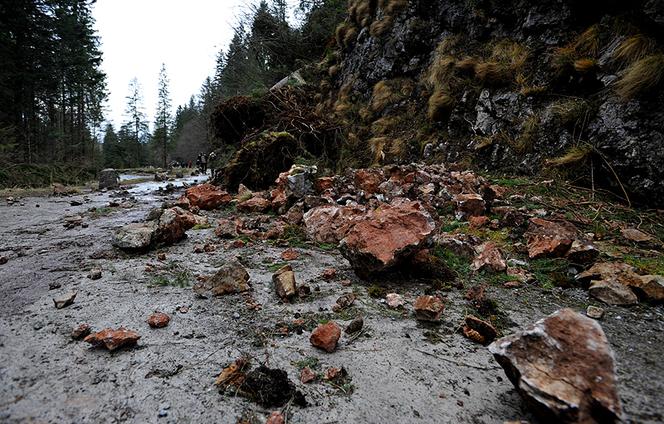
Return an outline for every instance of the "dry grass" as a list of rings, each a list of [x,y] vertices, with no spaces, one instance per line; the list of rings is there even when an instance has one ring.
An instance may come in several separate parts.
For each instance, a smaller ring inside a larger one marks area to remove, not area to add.
[[[330,77],[334,77],[335,76],[339,73],[340,69],[340,66],[338,65],[332,65],[328,70],[328,74]]]
[[[580,59],[594,59],[598,56],[599,48],[600,34],[598,25],[593,25],[582,33],[574,40],[567,45],[563,47],[556,48],[553,52],[551,62],[555,71],[561,76],[576,71],[575,62]]]
[[[436,89],[436,88],[449,87],[453,82],[455,65],[456,61],[454,57],[445,55],[440,57],[435,58],[427,73],[426,82],[429,87]]]
[[[523,121],[521,132],[512,145],[512,146],[517,154],[523,154],[532,151],[535,142],[537,138],[540,125],[540,118],[536,115],[532,115]]]
[[[637,61],[644,58],[654,52],[656,44],[653,40],[641,34],[637,34],[624,40],[615,50],[612,55],[612,61],[621,67],[628,66]]]
[[[598,67],[597,60],[590,58],[581,58],[583,59],[578,59],[574,61],[573,66],[575,71],[580,74],[587,74],[592,73],[597,71]]]
[[[393,15],[407,8],[408,6],[408,0],[379,0],[379,7],[384,10],[387,15]]]
[[[374,121],[371,125],[371,129],[372,133],[376,136],[380,136],[385,135],[390,132],[398,126],[401,120],[395,116],[387,116]]]
[[[660,53],[647,56],[631,64],[616,83],[615,88],[618,95],[625,99],[631,99],[657,88],[664,80],[664,54]]]
[[[374,87],[371,102],[371,110],[374,112],[380,112],[388,106],[396,103],[410,96],[414,89],[414,85],[412,81],[407,79],[395,79],[393,80],[387,80],[378,82]]]
[[[586,160],[593,151],[592,146],[586,145],[582,145],[580,146],[575,146],[569,149],[566,154],[560,157],[548,160],[546,162],[547,165],[555,167],[560,167],[578,163]]]
[[[518,43],[507,40],[503,40],[494,45],[490,58],[485,62],[477,64],[474,69],[476,78],[484,84],[491,85],[497,85],[509,83],[515,79],[515,75],[518,75],[524,67],[529,57],[529,52],[526,47]]]
[[[598,25],[593,25],[587,29],[582,33],[578,36],[574,43],[574,50],[579,54],[592,57],[596,57],[599,51],[600,32]]]
[[[551,105],[551,111],[553,115],[561,125],[577,124],[583,120],[589,111],[590,106],[586,100],[579,98],[571,98],[558,101]]]
[[[513,73],[510,67],[502,63],[496,62],[485,62],[478,64],[475,68],[475,75],[478,80],[484,84],[489,85],[498,85],[507,83],[512,79]]]
[[[356,23],[362,27],[366,27],[369,26],[373,18],[374,13],[376,4],[375,0],[356,0],[351,7],[353,11],[352,15]]]
[[[392,16],[386,16],[381,19],[373,22],[370,26],[370,30],[369,31],[371,36],[376,37],[380,37],[385,33],[392,28],[394,22]]]
[[[435,91],[429,99],[428,104],[427,116],[431,122],[440,122],[446,120],[454,107],[455,103],[454,98],[441,89]]]
[[[345,32],[342,42],[343,40],[343,47],[346,48],[350,47],[357,40],[358,32],[357,28],[353,27],[351,27]]]
[[[466,57],[454,63],[455,70],[459,73],[465,76],[473,77],[475,74],[475,69],[478,64],[478,59],[471,57]]]
[[[380,164],[386,158],[385,151],[390,139],[387,137],[375,137],[370,139],[368,143],[372,154],[372,165]]]

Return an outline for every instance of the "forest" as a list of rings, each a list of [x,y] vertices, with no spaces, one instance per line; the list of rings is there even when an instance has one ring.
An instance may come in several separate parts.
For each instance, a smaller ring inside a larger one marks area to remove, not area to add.
[[[236,95],[264,93],[275,83],[302,65],[317,60],[330,48],[334,28],[345,16],[345,0],[302,0],[294,7],[288,7],[285,1],[260,2],[250,6],[234,25],[235,33],[229,46],[218,52],[216,67],[188,103],[172,108],[167,70],[164,66],[159,75],[159,98],[154,123],[147,120],[140,81],[129,81],[124,120],[118,129],[105,121],[104,111],[108,92],[101,64],[103,59],[92,15],[95,0],[21,0],[0,2],[0,111],[0,186],[47,185],[57,179],[67,183],[83,182],[104,167],[129,168],[152,166],[166,167],[173,160],[185,163],[195,159],[197,153],[210,151],[209,117],[215,103]]]

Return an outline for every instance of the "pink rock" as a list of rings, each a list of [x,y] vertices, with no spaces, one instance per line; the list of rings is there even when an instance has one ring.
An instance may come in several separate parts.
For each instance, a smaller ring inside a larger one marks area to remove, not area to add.
[[[337,343],[341,335],[341,328],[335,322],[331,321],[325,324],[320,324],[312,333],[310,337],[310,343],[314,346],[330,353],[336,350]]]
[[[495,272],[501,272],[506,270],[506,263],[496,243],[492,242],[487,242],[477,248],[479,253],[473,262],[472,267],[475,270],[488,269]]]
[[[122,347],[135,345],[140,338],[140,336],[137,332],[120,327],[116,330],[109,328],[107,328],[99,332],[93,333],[85,337],[84,341],[89,343],[96,347],[99,346],[103,346],[110,351],[113,351]]]
[[[486,210],[486,203],[482,197],[478,194],[470,193],[472,194],[459,194],[455,196],[456,210],[457,210],[456,214],[458,218],[467,218],[473,216],[481,216],[485,214]]]
[[[170,318],[167,314],[160,312],[155,312],[149,316],[147,321],[150,327],[155,328],[162,328],[167,326],[170,322]]]
[[[424,295],[417,298],[414,304],[415,315],[418,320],[422,321],[439,322],[445,307],[443,300],[437,296]]]
[[[191,205],[204,210],[212,210],[217,208],[222,205],[227,204],[232,200],[232,197],[225,191],[219,189],[215,186],[211,184],[202,184],[190,188],[186,190],[185,195]]]
[[[247,200],[242,202],[237,205],[238,210],[245,212],[264,212],[270,209],[272,203],[268,200],[262,197],[255,196]]]
[[[532,259],[544,257],[561,257],[565,255],[571,247],[576,237],[577,229],[570,223],[565,221],[557,222],[549,221],[539,218],[531,218],[528,232],[524,235],[527,239],[529,256]]]

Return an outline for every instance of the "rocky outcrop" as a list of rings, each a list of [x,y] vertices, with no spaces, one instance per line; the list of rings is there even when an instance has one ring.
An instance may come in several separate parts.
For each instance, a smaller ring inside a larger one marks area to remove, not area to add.
[[[540,321],[523,331],[498,340],[489,346],[489,350],[494,356],[523,398],[537,415],[545,422],[574,423],[616,423],[621,421],[623,413],[616,385],[614,356],[601,326],[594,320],[568,309],[562,309]]]

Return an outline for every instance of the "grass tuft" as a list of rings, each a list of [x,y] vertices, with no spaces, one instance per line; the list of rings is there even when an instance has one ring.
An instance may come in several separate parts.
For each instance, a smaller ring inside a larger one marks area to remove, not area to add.
[[[617,82],[615,88],[619,96],[626,100],[631,99],[644,94],[658,87],[664,80],[664,54],[660,53],[645,57],[635,62],[628,67],[625,72]]]

